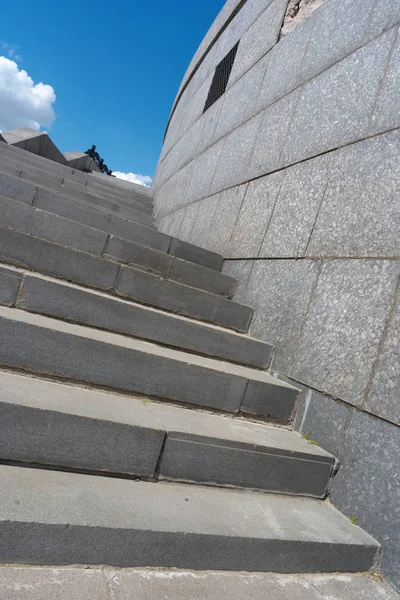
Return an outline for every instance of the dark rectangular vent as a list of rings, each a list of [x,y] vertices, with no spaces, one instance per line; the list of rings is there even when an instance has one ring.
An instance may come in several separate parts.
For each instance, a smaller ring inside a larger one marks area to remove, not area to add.
[[[238,41],[236,44],[217,66],[214,75],[207,98],[204,108],[203,113],[225,93],[237,51],[239,43]]]

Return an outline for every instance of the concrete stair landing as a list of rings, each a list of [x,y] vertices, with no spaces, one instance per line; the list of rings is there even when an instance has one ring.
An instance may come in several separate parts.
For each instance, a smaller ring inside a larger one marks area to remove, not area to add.
[[[290,430],[301,391],[268,373],[275,348],[248,335],[254,309],[235,301],[236,280],[221,273],[223,257],[157,231],[153,224],[152,201],[147,189],[96,173],[79,171],[90,163],[79,153],[57,154],[46,138],[31,139],[26,131],[3,134],[0,144],[0,564],[0,573],[0,598],[37,600],[49,597],[123,600],[135,588],[136,598],[256,598],[286,599],[393,598],[384,584],[362,576],[338,575],[378,569],[381,546],[336,510],[328,498],[339,465],[335,457]],[[294,583],[309,595],[289,595]],[[337,575],[310,575],[323,572]]]

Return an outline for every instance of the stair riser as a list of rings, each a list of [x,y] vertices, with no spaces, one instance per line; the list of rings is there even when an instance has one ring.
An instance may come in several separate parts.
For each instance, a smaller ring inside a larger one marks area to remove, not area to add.
[[[108,238],[106,233],[64,218],[50,212],[44,211],[11,199],[6,198],[0,195],[0,225],[27,234],[86,253],[99,256],[103,254]]]
[[[162,252],[112,236],[110,240],[106,233],[59,216],[53,213],[42,210],[11,199],[7,199],[0,195],[0,225],[77,250],[109,259],[115,262],[127,263],[140,268],[151,271],[171,280],[229,298],[233,296],[236,283],[233,278],[195,264],[184,261]]]
[[[174,313],[213,323],[241,332],[248,331],[253,313],[252,309],[246,306],[238,304],[224,298],[186,286],[181,286],[175,282],[160,278],[145,272],[122,266],[119,273],[116,285],[116,293],[122,297],[141,302],[152,306],[159,307]]]
[[[290,388],[278,388],[272,384],[258,382],[257,388],[253,389],[249,380],[245,377],[208,368],[159,355],[121,346],[3,317],[0,321],[0,330],[2,337],[2,345],[0,349],[0,364],[6,367],[16,368],[88,383],[128,392],[136,392],[155,397],[236,413],[240,411],[242,403],[262,403],[269,415],[286,423],[290,418],[298,395],[298,390]]]
[[[69,525],[56,525],[39,523],[3,522],[0,526],[0,562],[4,563],[57,565],[68,564],[104,564],[119,567],[146,567],[150,566],[184,568],[198,570],[217,570],[289,573],[308,572],[361,572],[369,570],[375,563],[376,547],[363,547],[355,549],[352,545],[280,540],[262,540],[237,537],[228,538],[224,536],[118,529]]]
[[[0,228],[0,259],[8,263],[19,266],[95,288],[107,291],[114,291],[121,296],[193,318],[200,319],[243,332],[247,331],[253,312],[250,308],[233,302],[224,298],[162,278],[140,270],[122,266],[116,263],[42,240],[10,229]]]
[[[200,248],[188,243],[171,237],[139,223],[135,223],[114,213],[110,213],[89,204],[55,193],[50,190],[42,188],[37,188],[33,185],[18,178],[0,173],[0,195],[31,205],[46,211],[54,213],[71,220],[122,238],[165,252],[189,262],[195,263],[210,269],[218,271],[222,270],[223,257],[216,253]]]
[[[216,271],[177,258],[131,242],[112,236],[111,236],[104,251],[104,256],[114,260],[133,265],[140,265],[145,268],[157,273],[166,278],[192,287],[202,289],[209,292],[229,298],[233,297],[236,286],[236,282],[233,278]]]
[[[110,213],[99,209],[92,205],[87,204],[62,195],[57,195],[48,190],[42,189],[38,189],[35,196],[35,207],[53,213],[71,220],[142,245],[148,246],[159,251],[168,252],[171,241],[170,237],[154,229],[126,219],[114,213]]]
[[[15,305],[24,310],[54,317],[58,319],[95,327],[144,339],[169,346],[188,350],[197,353],[259,368],[265,368],[270,364],[273,348],[263,342],[244,336],[239,336],[227,331],[209,328],[197,323],[180,319],[168,314],[153,311],[141,306],[94,294],[78,288],[67,286],[26,274],[22,287],[22,274],[0,268],[0,304],[11,306]]]
[[[116,207],[116,212],[120,212],[129,215],[130,211],[137,211],[143,214],[152,215],[153,210],[151,205],[147,201],[145,204],[138,200],[126,200],[116,195],[111,195],[104,190],[100,190],[95,188],[81,185],[81,184],[70,179],[63,179],[63,187],[66,191],[66,195],[76,196],[77,198],[81,197],[89,202],[114,204]],[[59,190],[61,194],[63,191]]]
[[[151,215],[152,209],[152,204],[151,200],[141,198],[138,194],[136,197],[127,198],[125,194],[115,190],[108,189],[103,186],[99,186],[95,187],[87,185],[87,177],[83,179],[67,172],[52,170],[26,161],[25,156],[22,160],[2,154],[0,153],[0,168],[3,172],[14,171],[18,171],[24,179],[30,179],[45,187],[54,187],[56,190],[58,186],[69,188],[70,193],[85,193],[89,196],[97,197],[106,201],[115,203],[121,207],[135,209]]]
[[[152,223],[152,208],[149,206],[143,207],[139,204],[137,205],[133,202],[125,205],[111,197],[107,197],[95,191],[89,191],[88,188],[80,185],[76,189],[69,185],[62,184],[63,178],[57,176],[45,174],[40,175],[38,171],[21,170],[16,166],[12,166],[2,161],[0,164],[1,173],[25,182],[40,189],[50,190],[55,194],[60,194],[97,207],[110,212],[114,212],[131,220],[147,224]]]
[[[185,434],[168,434],[162,429],[136,426],[48,410],[40,410],[27,406],[15,405],[8,402],[5,394],[4,402],[0,401],[0,460],[28,463],[89,472],[105,472],[119,476],[155,477],[245,488],[323,498],[326,494],[333,463],[311,460],[291,453],[279,454],[273,449],[267,449],[248,444],[236,444],[217,439]]]

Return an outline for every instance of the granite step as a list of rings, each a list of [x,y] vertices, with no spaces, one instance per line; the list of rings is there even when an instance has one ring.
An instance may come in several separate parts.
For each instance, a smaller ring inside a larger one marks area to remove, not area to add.
[[[152,206],[144,207],[137,204],[120,201],[111,196],[106,195],[90,189],[80,184],[66,180],[63,176],[51,174],[47,172],[38,170],[36,167],[28,167],[21,163],[8,159],[0,158],[0,171],[6,175],[13,176],[45,190],[50,190],[54,193],[61,194],[100,208],[109,212],[114,212],[152,227],[153,221]]]
[[[153,202],[147,191],[139,191],[126,188],[114,182],[118,182],[117,178],[112,178],[113,184],[109,185],[103,179],[93,178],[91,174],[77,170],[65,165],[61,165],[46,158],[29,153],[24,150],[5,144],[0,144],[0,163],[3,158],[21,162],[27,166],[35,167],[47,173],[60,176],[79,183],[83,186],[105,193],[126,202],[133,201],[144,206],[151,206]]]
[[[186,242],[181,241],[115,213],[111,213],[97,207],[31,184],[20,179],[0,172],[0,195],[35,207],[98,230],[169,254],[190,262],[200,265],[213,270],[220,271],[222,267],[223,257],[218,254],[198,247]]]
[[[248,331],[253,312],[251,308],[215,294],[174,281],[146,271],[73,249],[18,231],[0,226],[0,260],[6,263],[104,291],[167,311],[205,321],[242,332]]]
[[[257,368],[265,369],[269,366],[274,348],[265,342],[219,327],[193,320],[119,298],[100,292],[31,272],[0,264],[0,304],[11,307],[16,305],[21,309],[76,323],[155,342],[164,345]]]
[[[123,264],[128,264],[171,280],[229,298],[233,296],[237,282],[232,277],[194,263],[188,262],[165,253],[106,233],[59,216],[55,214],[0,195],[0,225],[39,238],[77,250],[105,258]]]
[[[378,543],[325,502],[320,500],[174,483],[153,483],[20,467],[0,466],[0,562],[6,563],[58,565],[67,564],[111,565],[115,567],[155,566],[209,570],[249,571],[293,573],[302,572],[363,572],[376,566],[380,550]]]
[[[229,486],[324,498],[327,494],[335,466],[335,458],[314,445],[308,444],[299,434],[280,428],[251,422],[241,419],[181,408],[147,400],[139,396],[127,397],[0,371],[0,460],[34,464],[91,472],[104,472],[121,477],[132,476],[183,481],[222,486]]]
[[[102,196],[106,199],[113,200],[127,206],[132,206],[136,204],[140,208],[151,210],[152,206],[152,200],[147,196],[135,192],[134,194],[126,193],[122,188],[116,187],[108,187],[103,184],[88,185],[88,180],[89,174],[84,173],[75,170],[71,172],[70,168],[65,166],[41,165],[33,155],[26,154],[19,156],[10,153],[7,147],[0,145],[0,164],[10,169],[14,168],[27,173],[32,173],[47,179],[51,182],[60,184],[64,181],[68,183],[74,184],[89,193],[95,194]]]
[[[0,365],[6,368],[20,369],[28,372],[60,377],[73,381],[95,385],[126,392],[135,392],[171,401],[247,415],[256,415],[283,423],[290,423],[300,391],[262,371],[157,345],[153,343],[62,321],[12,308],[0,306],[0,331],[2,342],[0,349]]]

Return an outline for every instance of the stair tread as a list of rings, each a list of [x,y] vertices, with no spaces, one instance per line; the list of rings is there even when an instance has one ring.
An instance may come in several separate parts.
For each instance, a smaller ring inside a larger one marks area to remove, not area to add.
[[[93,173],[85,173],[69,166],[57,163],[45,157],[28,152],[18,147],[7,144],[1,144],[0,149],[0,155],[14,159],[38,168],[49,173],[60,173],[86,186],[91,183],[104,189],[110,188],[121,194],[126,195],[124,192],[132,192],[139,198],[142,202],[152,204],[153,200],[148,191],[143,191],[140,189],[132,188],[114,183],[116,181],[123,181],[113,177],[111,183],[101,178],[107,177],[99,173],[94,173],[95,177],[92,177]],[[145,186],[137,186],[138,188]]]
[[[161,402],[155,402],[138,395],[125,396],[99,390],[88,389],[77,385],[67,385],[61,382],[50,381],[12,372],[0,371],[0,401],[43,410],[49,410],[94,419],[159,430],[169,433],[204,437],[249,447],[253,446],[287,454],[305,456],[313,460],[320,460],[331,463],[335,461],[333,456],[318,446],[309,444],[298,433],[278,427],[213,413],[174,406]]]
[[[270,344],[265,342],[211,323],[199,321],[186,316],[166,312],[160,309],[108,294],[98,290],[85,287],[36,272],[0,263],[0,279],[3,285],[4,297],[0,297],[0,303],[11,307],[16,301],[18,307],[28,311],[107,330],[191,351],[261,368],[268,366],[273,348]],[[16,295],[24,275],[24,294],[22,303]],[[13,283],[11,296],[5,294],[5,287],[7,282],[9,287]],[[11,277],[17,280],[12,283]]]
[[[234,278],[198,264],[192,263],[171,255],[164,251],[155,249],[136,242],[130,241],[78,222],[17,200],[8,198],[0,194],[0,225],[79,251],[94,255],[121,264],[126,264],[159,274],[163,277],[177,282],[231,298],[235,288],[235,282]]]
[[[240,331],[247,331],[250,323],[253,312],[251,308],[217,294],[148,272],[137,266],[123,265],[100,256],[83,252],[12,229],[0,226],[0,258],[5,262],[85,285],[94,288],[115,291],[120,296],[158,307],[170,312],[188,315],[198,319],[216,323]]]
[[[327,503],[312,499],[263,494],[180,484],[119,480],[87,475],[12,467],[0,465],[0,474],[3,484],[0,489],[0,520],[5,521],[30,522],[124,529],[190,533],[205,536],[212,535],[244,538],[290,540],[358,546],[379,547],[373,538],[357,527]]]
[[[267,372],[242,365],[227,362],[158,345],[151,342],[129,337],[111,332],[70,323],[41,315],[27,312],[17,309],[0,306],[0,317],[18,321],[98,341],[105,343],[143,352],[197,366],[270,384],[285,389],[295,390],[295,387],[274,377]]]

